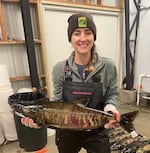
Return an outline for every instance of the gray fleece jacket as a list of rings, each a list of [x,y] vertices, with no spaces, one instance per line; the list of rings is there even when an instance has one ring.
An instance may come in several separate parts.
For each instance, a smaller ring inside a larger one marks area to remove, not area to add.
[[[115,64],[114,63],[111,59],[107,58],[101,57],[97,54],[97,57],[94,64],[94,71],[90,73],[84,81],[85,82],[92,82],[92,76],[96,75],[101,78],[100,79],[102,84],[103,94],[104,97],[105,95],[105,106],[104,110],[106,111],[110,110],[114,110],[116,105],[117,105],[118,99],[117,77],[117,73]],[[66,60],[64,61],[58,62],[53,68],[52,76],[53,86],[53,93],[54,95],[53,100],[62,101],[63,101],[62,93],[64,77],[65,77],[65,72]],[[74,50],[68,59],[68,61],[69,65],[72,71],[72,81],[78,82],[82,82],[82,79],[78,71],[77,65],[75,64],[74,59]]]

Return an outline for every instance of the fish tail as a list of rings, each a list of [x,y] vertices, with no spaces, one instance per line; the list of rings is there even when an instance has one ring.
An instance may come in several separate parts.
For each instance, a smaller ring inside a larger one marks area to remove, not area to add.
[[[134,111],[132,111],[128,113],[122,114],[121,117],[120,126],[126,130],[126,131],[131,132],[135,130],[135,128],[133,122],[135,119],[138,113],[138,111],[136,110]]]

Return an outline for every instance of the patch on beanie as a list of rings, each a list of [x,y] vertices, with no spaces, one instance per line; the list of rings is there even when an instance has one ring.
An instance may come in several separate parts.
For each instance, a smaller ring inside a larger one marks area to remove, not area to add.
[[[87,27],[87,21],[86,17],[78,17],[78,27]]]

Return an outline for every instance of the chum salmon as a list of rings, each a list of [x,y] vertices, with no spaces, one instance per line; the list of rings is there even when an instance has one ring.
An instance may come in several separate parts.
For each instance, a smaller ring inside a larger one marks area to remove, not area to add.
[[[12,109],[13,108],[16,115],[23,117],[28,117],[32,119],[39,125],[45,125],[50,128],[68,129],[75,130],[89,130],[96,129],[102,127],[107,123],[110,122],[108,121],[116,118],[113,114],[98,110],[91,108],[85,106],[88,102],[88,100],[82,99],[71,102],[63,102],[49,101],[45,101],[39,104],[31,105],[26,106],[21,104],[16,104],[12,105]],[[121,117],[120,125],[124,125],[122,127],[129,131],[129,130],[133,129],[133,125],[132,123],[138,111],[134,111],[124,114],[122,114]],[[126,129],[126,128],[130,127],[130,129]]]

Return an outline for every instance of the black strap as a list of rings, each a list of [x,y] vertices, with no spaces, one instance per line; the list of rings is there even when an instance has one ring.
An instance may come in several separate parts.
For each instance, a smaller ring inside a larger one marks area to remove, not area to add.
[[[66,60],[65,73],[65,81],[72,81],[72,71],[69,65],[68,60]],[[98,73],[96,76],[95,74],[92,78],[93,82],[100,82],[101,81],[101,77]],[[85,77],[84,80],[86,78],[89,73],[89,71],[88,73],[87,71],[83,74],[86,75],[81,77]]]
[[[68,60],[66,61],[65,72],[65,81],[72,81],[72,71],[69,65]]]

